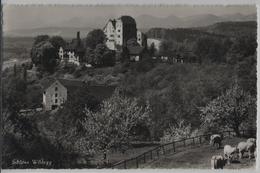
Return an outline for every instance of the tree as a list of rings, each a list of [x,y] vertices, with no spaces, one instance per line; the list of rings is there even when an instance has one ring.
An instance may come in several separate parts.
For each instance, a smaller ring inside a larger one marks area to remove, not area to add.
[[[87,56],[88,62],[92,65],[98,67],[109,66],[113,66],[115,63],[115,51],[109,50],[106,46],[105,44],[98,44],[94,50],[93,52],[91,49],[87,49],[87,51],[89,54]]]
[[[8,123],[12,125],[13,127],[13,132],[16,133],[20,133],[21,136],[26,138],[29,139],[33,137],[34,137],[35,133],[36,133],[37,129],[28,117],[24,117],[19,115],[19,111],[24,108],[25,108],[26,104],[26,91],[27,85],[25,81],[21,79],[17,78],[12,78],[4,85],[3,106],[3,110],[2,114],[5,120],[6,124]],[[4,129],[5,133],[12,133],[6,129]]]
[[[156,49],[154,43],[152,43],[149,49],[149,54],[150,56],[154,56],[156,51]]]
[[[33,46],[34,45],[36,45],[41,42],[49,40],[51,38],[47,35],[41,35],[37,36],[34,40]]]
[[[131,47],[140,46],[138,43],[136,38],[132,38],[128,40],[127,43],[127,47]]]
[[[219,128],[229,128],[234,130],[237,136],[241,136],[239,131],[240,126],[248,117],[248,115],[250,111],[250,109],[256,109],[256,99],[242,89],[238,85],[234,85],[223,94],[217,98],[213,100],[205,107],[201,109],[201,113],[202,125],[203,128],[215,130],[216,131],[221,129]]]
[[[208,37],[202,37],[197,39],[193,48],[193,50],[196,56],[204,62],[209,63],[207,62],[221,63],[226,62],[226,55],[230,47],[230,40],[226,39],[217,38],[206,36]]]
[[[79,89],[69,94],[68,99],[65,104],[63,109],[61,109],[58,113],[57,111],[58,116],[64,119],[64,124],[63,122],[64,126],[67,121],[69,124],[67,127],[76,127],[78,131],[81,131],[82,130],[80,122],[84,119],[85,115],[85,108],[86,108],[91,111],[95,111],[94,112],[98,110],[100,102],[97,98],[89,93],[88,87],[83,87],[85,88]],[[69,119],[70,120],[69,123],[67,120]]]
[[[226,57],[226,61],[231,64],[235,64],[241,61],[244,61],[245,57],[249,57],[254,55],[256,52],[257,43],[256,40],[256,36],[252,35],[248,35],[246,36],[241,36],[235,39],[233,44],[231,45]]]
[[[62,37],[58,36],[54,36],[49,39],[50,42],[56,50],[57,58],[58,56],[58,55],[60,47],[63,47],[64,48],[66,44],[66,42]]]
[[[90,149],[92,149],[96,152],[103,152],[103,159],[106,160],[109,151],[114,148],[122,148],[129,145],[131,138],[131,132],[133,128],[140,124],[149,122],[150,109],[148,104],[145,108],[138,105],[137,99],[133,98],[127,98],[122,96],[121,97],[117,91],[110,99],[102,103],[100,111],[96,112],[91,111],[86,108],[86,118],[82,123],[86,131],[85,138],[87,138],[89,142],[88,144]]]
[[[43,41],[33,46],[31,52],[31,57],[32,61],[36,66],[40,66],[42,69],[47,71],[51,73],[53,72],[57,64],[56,59],[57,61],[57,52],[53,45],[48,41]]]
[[[191,124],[187,124],[184,120],[181,120],[176,127],[176,125],[170,125],[169,128],[164,131],[164,134],[162,138],[161,137],[161,142],[165,143],[172,142],[178,140],[180,140],[191,137],[192,133]]]
[[[17,69],[16,62],[13,67],[14,75],[15,78],[17,75]]]
[[[58,36],[54,36],[49,39],[50,43],[54,46],[55,49],[59,50],[60,47],[64,47],[66,44],[66,42],[62,37]]]
[[[96,29],[92,31],[88,33],[88,34],[85,40],[86,47],[88,47],[92,49],[95,49],[98,44],[100,44],[104,43],[104,42],[106,38],[105,34],[104,33],[101,29]]]
[[[26,81],[27,81],[27,70],[26,66],[24,66],[23,71],[23,80]]]

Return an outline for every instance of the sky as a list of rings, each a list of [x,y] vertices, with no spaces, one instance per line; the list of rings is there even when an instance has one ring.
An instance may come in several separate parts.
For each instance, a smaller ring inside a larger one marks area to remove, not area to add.
[[[67,21],[72,20],[77,20],[77,18],[82,18],[86,20],[91,20],[94,18],[107,16],[107,18],[117,17],[123,15],[130,15],[134,17],[142,15],[150,15],[158,17],[166,17],[172,15],[180,17],[192,16],[196,15],[207,14],[211,14],[219,16],[229,14],[239,13],[247,15],[248,14],[256,13],[256,7],[252,5],[251,6],[247,5],[225,6],[218,5],[204,6],[174,5],[158,5],[154,6],[150,5],[141,6],[129,5],[128,6],[124,5],[119,6],[111,5],[104,6],[104,5],[81,6],[73,5],[75,6],[67,5],[30,5],[4,5],[3,8],[3,30],[21,29],[36,28],[45,27],[58,26]]]

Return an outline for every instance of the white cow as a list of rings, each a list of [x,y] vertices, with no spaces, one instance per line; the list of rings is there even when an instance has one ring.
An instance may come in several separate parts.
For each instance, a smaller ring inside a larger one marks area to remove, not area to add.
[[[255,150],[255,148],[256,148],[254,143],[252,142],[241,142],[237,145],[239,146],[237,147],[239,151],[239,158],[241,159],[243,158],[243,154],[246,152],[248,152],[249,158],[250,160]]]
[[[225,145],[224,148],[224,158],[227,159],[227,163],[230,164],[230,161],[232,161],[234,157],[234,156],[237,152],[238,151],[237,147],[233,147],[229,145]]]
[[[256,146],[256,139],[254,138],[251,138],[247,139],[247,142],[251,142],[255,144]]]

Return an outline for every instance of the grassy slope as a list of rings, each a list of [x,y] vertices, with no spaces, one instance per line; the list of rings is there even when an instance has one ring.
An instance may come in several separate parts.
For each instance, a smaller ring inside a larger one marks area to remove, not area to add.
[[[168,154],[164,157],[160,158],[160,159],[149,163],[143,166],[143,168],[190,168],[205,169],[209,169],[211,168],[210,161],[212,156],[215,155],[223,155],[223,147],[220,149],[214,149],[210,146],[205,144],[205,145],[199,147],[199,146],[190,149],[186,149],[186,150],[181,152]],[[255,166],[255,159],[250,160],[247,158],[247,154],[245,154],[245,158],[236,163],[233,163],[224,167],[226,169],[231,169],[250,168],[254,168]],[[228,138],[223,141],[223,145],[229,144],[233,146],[237,144],[237,143],[241,141],[245,141],[247,139],[239,138]]]

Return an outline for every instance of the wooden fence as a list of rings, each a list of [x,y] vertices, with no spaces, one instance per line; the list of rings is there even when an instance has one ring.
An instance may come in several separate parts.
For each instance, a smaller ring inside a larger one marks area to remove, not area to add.
[[[208,142],[212,134],[205,134],[207,135],[202,135],[181,140],[175,141],[169,143],[163,144],[147,151],[135,157],[121,161],[111,166],[112,169],[117,168],[115,169],[119,169],[140,168],[140,165],[159,158],[163,155],[164,155],[171,152],[172,153],[179,152],[183,151],[183,148],[192,147],[196,145],[201,145],[207,141]],[[240,130],[241,137],[242,136],[251,137],[255,137],[256,135],[256,130]],[[223,137],[232,137],[236,135],[234,131],[224,131],[220,134],[223,134]]]

